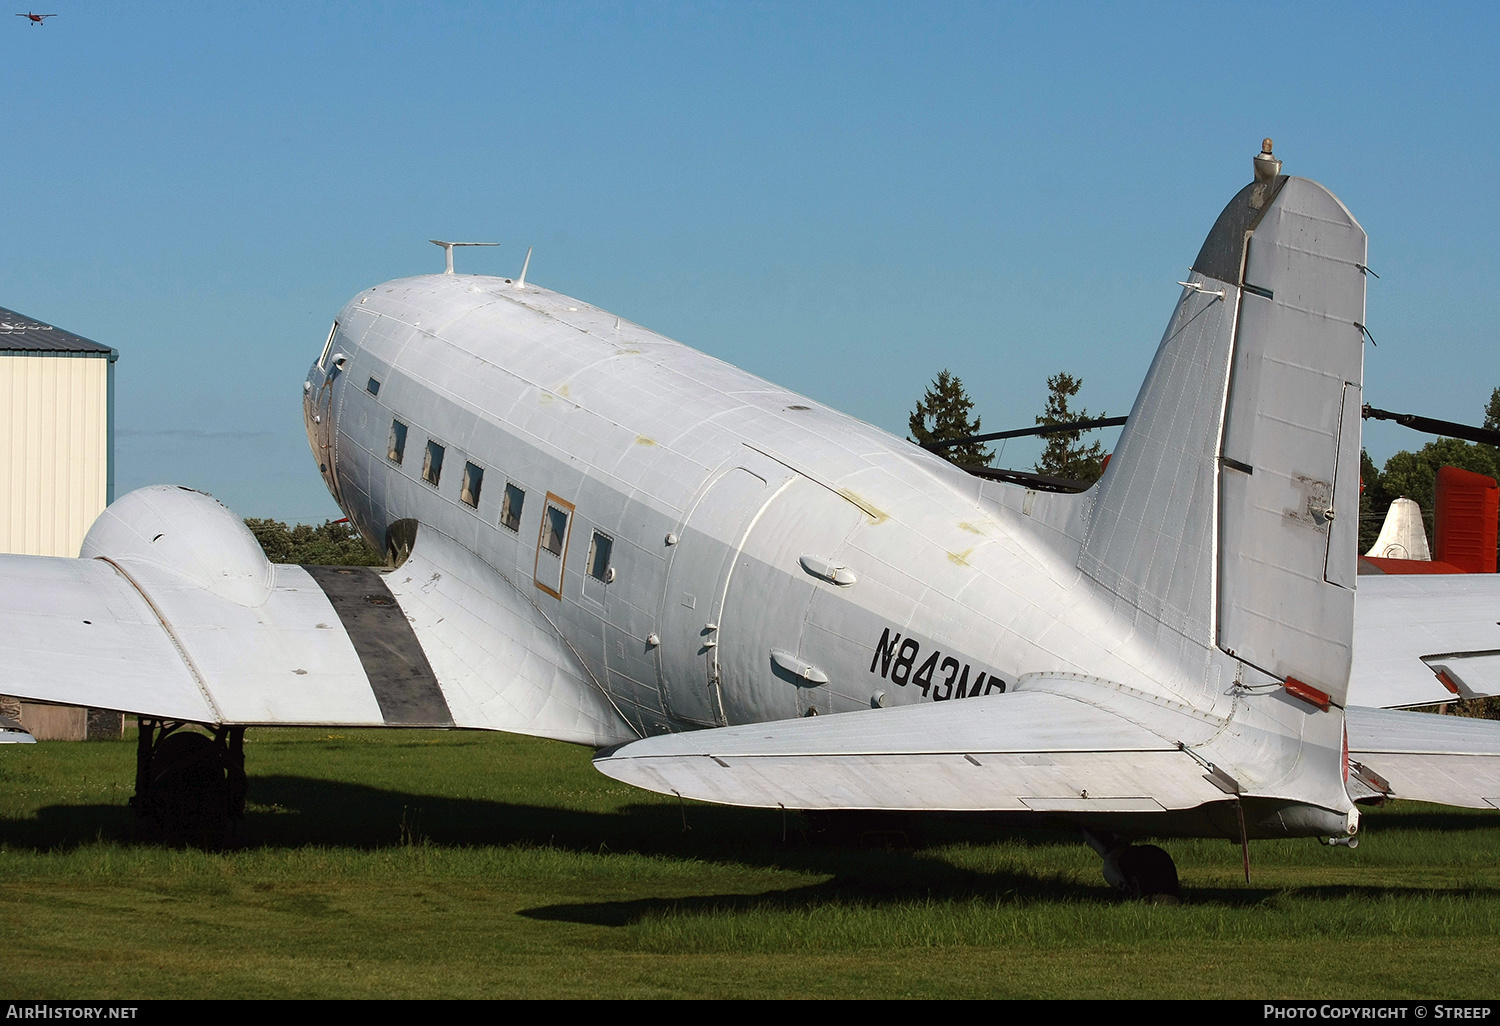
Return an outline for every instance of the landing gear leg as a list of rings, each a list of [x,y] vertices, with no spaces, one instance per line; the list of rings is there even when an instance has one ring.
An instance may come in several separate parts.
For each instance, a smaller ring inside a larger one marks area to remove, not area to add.
[[[1181,899],[1179,878],[1171,856],[1155,845],[1134,845],[1110,833],[1083,830],[1084,839],[1103,859],[1103,876],[1122,896],[1164,904],[1178,904]]]
[[[172,844],[192,844],[210,848],[222,846],[230,835],[232,824],[243,817],[247,782],[244,770],[243,727],[215,727],[211,736],[186,729],[184,722],[143,718],[139,720],[136,789],[130,803],[149,835]]]

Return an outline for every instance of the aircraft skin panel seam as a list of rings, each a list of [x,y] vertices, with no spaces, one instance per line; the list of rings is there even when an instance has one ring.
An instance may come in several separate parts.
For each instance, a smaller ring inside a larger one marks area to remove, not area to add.
[[[101,555],[93,557],[108,564],[137,591],[155,616],[191,675],[206,704],[213,714],[215,723],[223,722],[223,715],[213,697],[201,672],[182,641],[151,597],[129,573],[113,559]]]

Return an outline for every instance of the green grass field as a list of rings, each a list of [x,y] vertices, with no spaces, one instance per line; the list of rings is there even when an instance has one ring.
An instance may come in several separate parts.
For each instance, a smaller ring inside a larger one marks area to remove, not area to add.
[[[1357,851],[1300,841],[1252,843],[1252,885],[1243,884],[1237,844],[1165,840],[1182,874],[1186,902],[1176,908],[1119,901],[1101,880],[1098,858],[1071,834],[927,824],[917,845],[882,850],[812,843],[802,817],[687,804],[634,790],[593,772],[585,749],[499,734],[259,729],[248,732],[249,810],[233,849],[216,853],[139,844],[126,803],[133,787],[134,742],[45,743],[0,748],[0,922],[4,922],[3,996],[14,998],[283,997],[1195,997],[1494,998],[1500,950],[1500,816],[1411,805],[1371,811]]]

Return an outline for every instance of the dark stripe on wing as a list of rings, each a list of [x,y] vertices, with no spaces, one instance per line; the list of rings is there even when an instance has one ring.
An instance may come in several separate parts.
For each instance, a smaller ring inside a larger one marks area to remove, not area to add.
[[[382,574],[370,567],[303,566],[327,595],[360,659],[387,725],[453,727],[453,718],[429,662],[407,618],[385,584]]]

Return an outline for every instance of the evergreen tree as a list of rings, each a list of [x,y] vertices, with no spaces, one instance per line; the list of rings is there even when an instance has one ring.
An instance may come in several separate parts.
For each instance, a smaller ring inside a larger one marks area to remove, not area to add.
[[[974,404],[967,395],[959,378],[944,368],[930,386],[909,417],[910,439],[920,444],[967,437],[980,433],[980,417],[969,418]],[[967,443],[938,450],[938,454],[959,466],[988,466],[994,455],[983,443]]]
[[[1046,435],[1046,447],[1034,467],[1037,473],[1092,483],[1102,475],[1105,453],[1101,442],[1085,446],[1082,442],[1083,430]],[[1070,409],[1069,402],[1080,390],[1082,382],[1065,372],[1048,378],[1048,395],[1044,414],[1035,418],[1038,425],[1053,426],[1091,419],[1087,409]]]
[[[346,565],[383,566],[387,564],[385,556],[371,548],[350,524],[329,521],[317,526],[302,524],[291,527],[282,522],[268,519],[248,518],[245,522],[271,562],[307,565]]]
[[[1370,550],[1378,537],[1392,498],[1385,496],[1380,472],[1367,452],[1362,447],[1361,456],[1361,487],[1359,509],[1358,551],[1362,554]]]

